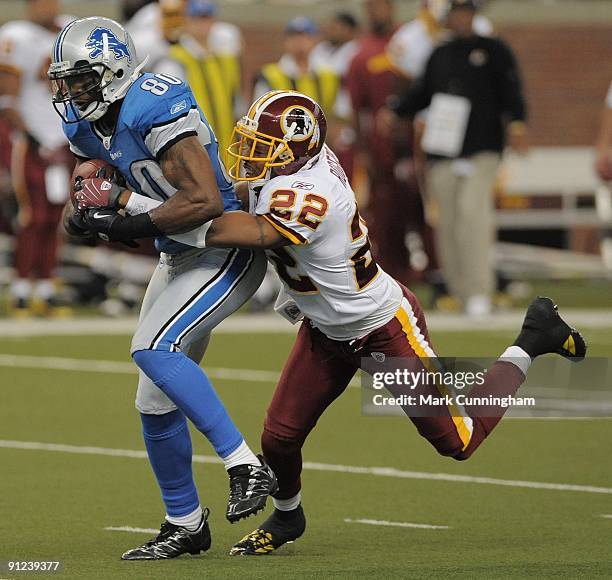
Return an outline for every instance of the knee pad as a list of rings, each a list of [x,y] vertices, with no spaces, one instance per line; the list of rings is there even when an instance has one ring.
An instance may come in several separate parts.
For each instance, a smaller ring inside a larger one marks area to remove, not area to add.
[[[149,378],[156,386],[163,390],[167,381],[178,374],[188,358],[182,353],[157,350],[141,350],[133,353],[132,358],[137,365]]]

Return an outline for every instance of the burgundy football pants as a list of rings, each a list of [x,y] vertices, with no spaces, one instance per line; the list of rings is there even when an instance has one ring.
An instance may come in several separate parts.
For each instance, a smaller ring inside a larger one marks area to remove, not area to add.
[[[15,259],[15,267],[19,278],[29,278],[48,279],[52,277],[57,261],[58,239],[58,225],[61,219],[64,204],[52,204],[47,198],[45,180],[45,171],[48,165],[40,156],[35,145],[29,143],[25,145],[20,145],[13,153],[13,169],[22,173],[21,180],[25,187],[31,212],[31,216],[27,223],[19,228],[16,236]]]
[[[276,498],[285,499],[295,496],[301,488],[300,477],[302,466],[301,449],[307,437],[324,411],[346,388],[361,364],[361,359],[370,357],[372,352],[383,353],[388,357],[419,357],[423,360],[433,356],[423,312],[415,296],[403,287],[405,299],[395,317],[388,323],[352,345],[347,342],[333,341],[305,321],[300,328],[296,341],[284,368],[266,415],[262,437],[262,448],[265,458],[276,474],[280,488]],[[444,408],[438,417],[410,417],[420,434],[428,440],[440,454],[459,460],[468,459],[498,423],[501,417],[468,417],[456,416]],[[473,388],[470,394],[476,396],[514,394],[526,377],[514,364],[497,361],[488,370],[484,384]],[[435,386],[431,384],[432,394],[441,395]]]

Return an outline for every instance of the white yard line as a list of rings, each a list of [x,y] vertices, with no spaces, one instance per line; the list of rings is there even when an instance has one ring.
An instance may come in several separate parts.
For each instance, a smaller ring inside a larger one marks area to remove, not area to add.
[[[0,320],[0,337],[71,335],[127,335],[133,333],[137,323],[136,317],[124,317],[116,320],[101,316],[99,317],[50,320]],[[524,311],[513,311],[475,319],[463,315],[432,312],[426,315],[429,329],[435,331],[455,332],[474,331],[518,331],[524,316]],[[225,320],[215,329],[215,333],[244,334],[267,333],[280,333],[295,334],[300,325],[292,325],[280,316],[270,313],[264,314],[240,314],[232,316]],[[563,315],[573,326],[595,329],[609,329],[612,325],[612,309],[563,309]]]
[[[108,374],[136,374],[137,368],[134,363],[126,361],[79,359],[75,358],[17,355],[8,354],[0,354],[0,367],[5,367],[67,371]],[[212,367],[204,369],[212,379],[222,379],[242,381],[265,382],[275,383],[281,375],[277,372],[253,369],[235,369],[220,367]]]
[[[109,531],[123,532],[140,533],[155,534],[159,533],[159,529],[147,528],[143,528],[128,526],[122,526],[116,527],[110,526],[103,529]]]
[[[126,361],[79,359],[73,358],[4,354],[0,354],[0,367],[23,368],[41,370],[70,371],[90,373],[111,374],[136,374],[137,368],[134,363]],[[239,369],[220,367],[203,367],[207,374],[211,379],[251,382],[276,383],[280,376],[280,372],[254,369]],[[349,385],[357,388],[360,384],[357,376]]]
[[[612,519],[612,514],[601,514],[601,516],[600,517],[608,519]]]
[[[37,356],[6,354],[0,353],[0,367],[33,369],[38,370],[65,371],[105,374],[120,374],[135,375],[137,371],[135,364],[127,361],[82,359],[50,356]],[[612,404],[605,401],[554,399],[549,397],[544,399],[556,413],[570,412],[574,414],[584,413],[584,416],[552,417],[508,417],[513,419],[548,420],[579,420],[590,419],[589,414],[596,415],[593,419],[611,419],[600,415],[609,407],[612,416]],[[204,367],[207,374],[212,380],[225,380],[239,382],[248,382],[276,384],[280,376],[280,372],[255,369],[241,369],[221,367]],[[404,416],[402,410],[398,407],[390,409],[385,409],[383,415],[389,415]],[[349,387],[358,388],[362,385],[358,374],[351,380]],[[582,390],[581,395],[586,396],[592,393],[599,396],[603,393],[599,391],[586,391]],[[372,414],[379,409],[372,407]]]
[[[368,467],[310,462],[303,463],[304,470],[361,475],[370,475],[403,479],[410,479],[478,484],[555,491],[566,491],[601,494],[612,494],[612,488],[586,485],[510,480],[476,476],[426,472],[408,471],[390,467]],[[146,452],[142,450],[130,450],[122,449],[22,441],[0,440],[0,448],[58,452],[76,454],[94,455],[135,458],[143,459],[147,457]],[[221,463],[216,456],[193,455],[193,463]]]
[[[450,529],[450,527],[442,525],[421,524],[405,522],[393,522],[384,520],[362,519],[357,519],[345,518],[343,522],[380,526],[386,526],[408,528],[426,529],[437,530]]]

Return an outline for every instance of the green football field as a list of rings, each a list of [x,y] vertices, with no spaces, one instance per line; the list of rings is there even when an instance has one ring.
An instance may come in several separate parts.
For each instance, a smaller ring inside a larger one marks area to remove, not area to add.
[[[195,473],[203,504],[210,507],[213,546],[206,554],[163,562],[121,562],[121,552],[150,538],[151,533],[106,530],[111,527],[158,528],[164,513],[141,440],[139,418],[133,406],[135,376],[128,355],[129,336],[0,338],[0,560],[61,560],[63,568],[56,578],[114,579],[257,578],[612,578],[612,420],[505,420],[471,460],[462,463],[439,457],[407,420],[399,417],[363,417],[360,408],[360,389],[350,387],[321,420],[304,448],[303,501],[309,523],[304,537],[265,558],[230,558],[227,550],[261,520],[261,514],[232,526],[224,520],[228,479],[204,438],[194,433]],[[258,446],[263,416],[279,371],[293,340],[288,334],[217,334],[204,361],[226,405],[253,448]],[[456,355],[495,355],[514,337],[506,332],[432,333],[439,353]],[[605,356],[612,352],[612,331],[586,331],[593,355]],[[1,570],[0,578],[34,577]]]

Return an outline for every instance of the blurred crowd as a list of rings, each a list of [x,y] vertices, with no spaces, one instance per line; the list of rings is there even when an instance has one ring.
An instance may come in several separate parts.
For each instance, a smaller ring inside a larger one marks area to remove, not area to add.
[[[251,101],[269,90],[295,89],[319,101],[329,121],[328,139],[350,179],[369,227],[373,254],[384,269],[404,284],[425,283],[432,286],[433,306],[479,316],[491,312],[503,287],[494,269],[493,248],[496,239],[493,190],[503,150],[508,146],[523,155],[528,147],[527,112],[519,65],[510,47],[496,36],[494,24],[480,13],[478,0],[422,0],[419,12],[408,22],[398,22],[393,0],[364,0],[364,19],[343,10],[321,24],[299,14],[286,23],[276,59],[247,78],[244,72],[245,42],[240,28],[219,18],[219,6],[210,0],[123,0],[123,17],[141,58],[148,58],[146,69],[187,80],[225,151],[234,124]],[[135,306],[151,265],[152,248],[80,247],[57,228],[67,198],[73,162],[61,133],[60,119],[53,110],[46,72],[54,37],[72,16],[60,14],[59,0],[26,0],[26,20],[7,23],[0,28],[0,251],[5,256],[0,283],[6,285],[6,311],[15,316],[67,314],[70,303],[102,304],[108,314],[119,314]],[[603,180],[612,178],[612,122],[609,111],[598,142],[598,169]],[[278,286],[271,274],[254,299],[253,308],[264,308],[274,300]]]

